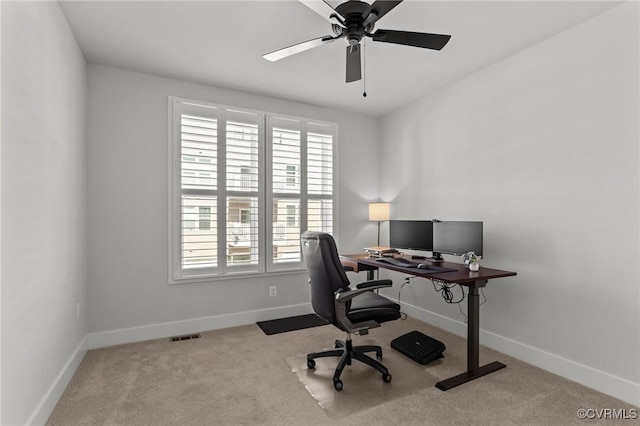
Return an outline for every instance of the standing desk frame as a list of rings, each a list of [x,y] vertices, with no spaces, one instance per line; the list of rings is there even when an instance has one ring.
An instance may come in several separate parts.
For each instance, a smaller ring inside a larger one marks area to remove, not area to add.
[[[386,269],[451,284],[459,284],[468,288],[467,305],[468,312],[467,333],[467,371],[463,373],[436,383],[436,387],[445,391],[493,372],[506,367],[503,363],[495,361],[482,366],[479,365],[479,321],[480,303],[479,290],[486,286],[489,279],[508,277],[518,275],[514,272],[481,267],[477,272],[469,271],[464,265],[448,262],[442,262],[434,265],[454,269],[454,272],[445,272],[435,273],[415,268],[405,268],[378,261],[366,254],[355,254],[353,255],[341,255],[340,260],[343,265],[351,268],[355,272],[366,271],[368,280],[373,279],[373,272],[379,268]],[[426,260],[421,263],[431,263]]]

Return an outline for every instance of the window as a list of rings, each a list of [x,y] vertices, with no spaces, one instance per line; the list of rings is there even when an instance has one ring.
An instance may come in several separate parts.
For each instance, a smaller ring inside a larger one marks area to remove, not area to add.
[[[170,137],[170,211],[175,220],[171,221],[170,256],[170,276],[172,282],[242,273],[264,273],[301,268],[300,233],[305,229],[334,232],[334,147],[337,131],[336,124],[281,116],[173,98],[169,100],[171,114]]]
[[[297,223],[298,211],[298,206],[296,205],[287,205],[286,208],[286,222],[288,227],[295,227]]]
[[[243,189],[248,189],[252,184],[252,176],[251,169],[248,167],[241,167],[241,185]]]
[[[298,167],[295,165],[287,165],[286,168],[286,184],[290,186],[294,186],[299,182],[298,173]]]
[[[199,207],[199,227],[198,225],[199,230],[204,231],[209,231],[211,228],[211,208],[209,207]]]

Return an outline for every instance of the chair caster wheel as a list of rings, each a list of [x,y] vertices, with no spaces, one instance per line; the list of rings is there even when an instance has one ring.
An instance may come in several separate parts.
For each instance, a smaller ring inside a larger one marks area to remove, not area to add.
[[[314,369],[316,365],[316,364],[315,360],[311,359],[309,360],[307,360],[307,367],[310,369]]]
[[[334,384],[334,388],[338,391],[341,391],[343,388],[343,382],[341,380],[337,380],[332,384]]]
[[[391,382],[392,378],[391,374],[387,373],[385,374],[383,374],[382,378],[385,383],[387,383]]]
[[[382,351],[377,351],[376,354],[376,358],[378,359],[382,359]]]

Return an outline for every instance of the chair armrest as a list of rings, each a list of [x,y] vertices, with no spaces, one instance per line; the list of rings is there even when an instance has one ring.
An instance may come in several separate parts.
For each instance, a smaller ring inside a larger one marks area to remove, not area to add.
[[[392,281],[388,279],[380,280],[369,281],[357,284],[357,289],[340,292],[336,292],[335,297],[337,302],[344,303],[363,293],[367,291],[372,291],[379,288],[392,287]]]
[[[392,280],[388,279],[383,279],[381,280],[375,280],[363,282],[356,285],[356,288],[360,289],[363,288],[367,288],[365,289],[372,288],[378,288],[391,287],[392,285]]]
[[[387,279],[384,280],[376,280],[361,283],[357,285],[358,289],[339,292],[339,291],[335,293],[335,301],[336,319],[339,324],[343,326],[348,333],[363,335],[367,335],[370,328],[375,328],[381,325],[377,322],[372,320],[354,324],[347,318],[347,307],[350,300],[359,295],[379,288],[392,287],[392,281]]]

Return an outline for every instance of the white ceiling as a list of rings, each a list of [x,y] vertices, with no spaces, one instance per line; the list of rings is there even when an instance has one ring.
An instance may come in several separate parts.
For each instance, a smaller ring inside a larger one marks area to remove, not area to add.
[[[262,54],[313,38],[332,34],[329,22],[298,1],[60,1],[61,7],[88,62],[313,104],[338,108],[375,116],[382,115],[436,88],[461,78],[578,24],[619,4],[611,1],[442,1],[406,0],[377,22],[376,28],[448,34],[453,36],[442,52],[366,40],[366,98],[362,97],[363,81],[345,84],[345,41],[341,40],[274,62],[265,61]],[[333,7],[340,1],[328,1]]]

